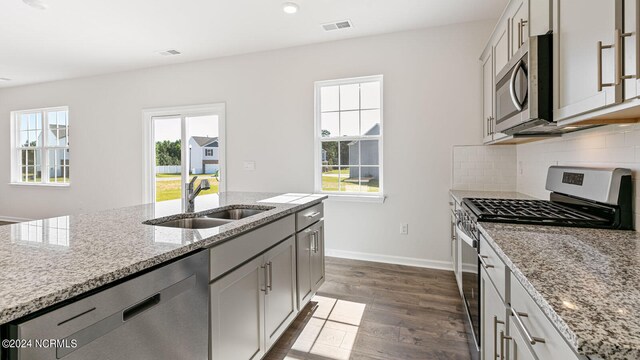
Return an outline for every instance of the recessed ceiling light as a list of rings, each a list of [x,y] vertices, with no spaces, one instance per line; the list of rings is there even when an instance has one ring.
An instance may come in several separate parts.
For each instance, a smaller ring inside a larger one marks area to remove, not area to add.
[[[283,5],[283,11],[288,14],[294,14],[298,12],[299,8],[299,7],[296,3],[290,2],[285,2]]]
[[[23,0],[24,3],[32,7],[40,10],[44,10],[48,8],[48,5],[42,0]]]
[[[174,49],[168,49],[170,50],[160,51],[159,53],[160,55],[167,56],[180,55],[181,53],[181,52]]]

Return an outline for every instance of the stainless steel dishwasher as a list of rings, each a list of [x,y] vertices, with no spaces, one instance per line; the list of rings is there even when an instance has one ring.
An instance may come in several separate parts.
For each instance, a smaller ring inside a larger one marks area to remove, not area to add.
[[[16,349],[10,354],[11,359],[27,360],[63,359],[67,360],[104,359],[118,360],[131,359],[141,360],[178,359],[208,360],[208,252],[202,251],[112,287],[29,320],[9,325],[11,337],[26,345],[31,340],[30,347]]]

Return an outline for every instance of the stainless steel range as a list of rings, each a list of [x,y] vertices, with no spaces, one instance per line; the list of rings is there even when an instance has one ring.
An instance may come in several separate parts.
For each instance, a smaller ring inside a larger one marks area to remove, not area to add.
[[[479,254],[480,235],[477,222],[493,222],[616,229],[626,230],[633,229],[633,195],[631,170],[619,168],[605,169],[578,167],[551,166],[548,171],[546,189],[551,191],[550,200],[498,199],[488,198],[463,198],[462,208],[456,212],[456,233],[461,245],[462,279],[462,294],[472,335],[470,345],[474,359],[479,357],[480,343],[480,267],[483,261]]]

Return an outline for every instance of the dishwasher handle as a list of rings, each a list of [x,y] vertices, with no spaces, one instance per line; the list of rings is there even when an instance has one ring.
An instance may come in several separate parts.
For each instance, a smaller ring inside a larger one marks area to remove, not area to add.
[[[161,295],[158,293],[126,309],[122,313],[122,318],[123,322],[127,321],[139,314],[159,304],[161,300]]]

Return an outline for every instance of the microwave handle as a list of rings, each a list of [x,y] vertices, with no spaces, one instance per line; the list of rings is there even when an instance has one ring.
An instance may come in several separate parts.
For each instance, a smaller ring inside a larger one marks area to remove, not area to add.
[[[513,103],[517,110],[518,111],[522,111],[523,107],[523,105],[519,102],[521,101],[517,98],[516,89],[516,85],[515,83],[517,74],[521,67],[524,61],[520,60],[513,69],[510,80],[510,93],[511,99]]]

